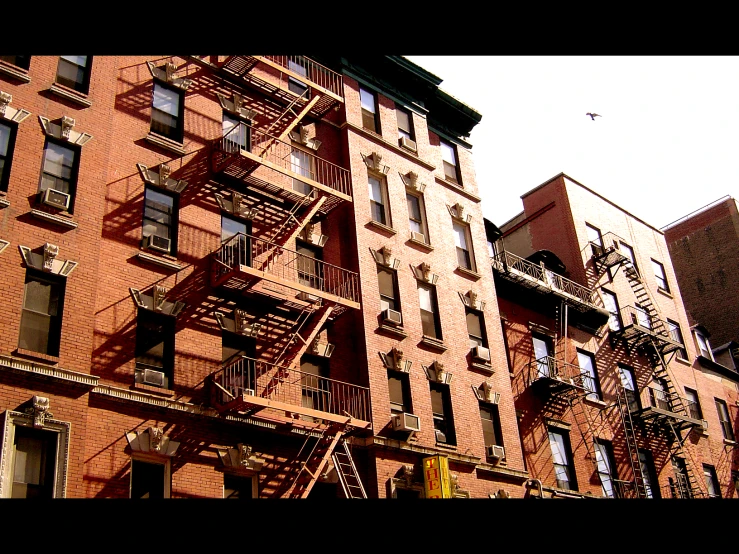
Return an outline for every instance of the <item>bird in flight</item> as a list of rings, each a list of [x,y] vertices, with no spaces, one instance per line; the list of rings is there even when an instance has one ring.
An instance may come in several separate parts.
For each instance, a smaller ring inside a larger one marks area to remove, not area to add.
[[[586,115],[591,117],[591,120],[594,120],[596,116],[597,117],[601,117],[599,114],[595,113],[587,112]]]

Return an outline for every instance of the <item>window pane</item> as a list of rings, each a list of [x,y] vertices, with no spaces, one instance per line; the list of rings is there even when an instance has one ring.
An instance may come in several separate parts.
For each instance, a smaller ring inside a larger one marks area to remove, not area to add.
[[[389,394],[391,405],[393,404],[402,410],[404,409],[403,384],[400,378],[390,376],[388,379]]]
[[[46,144],[44,163],[44,172],[68,180],[71,176],[75,155],[74,151],[52,142]]]
[[[73,64],[83,67],[85,67],[87,63],[87,56],[60,56],[60,58],[68,61]]]
[[[453,227],[455,239],[455,246],[468,251],[466,234],[466,230],[463,226],[458,223],[454,222]]]
[[[456,157],[454,149],[451,145],[442,141],[440,144],[442,152],[442,160],[456,167]]]
[[[419,222],[421,221],[421,212],[419,198],[410,194],[406,194],[409,215],[410,219]]]
[[[153,96],[153,106],[154,108],[172,116],[175,120],[179,114],[179,104],[180,96],[178,92],[162,87],[155,82]]]
[[[419,301],[421,309],[430,312],[434,311],[433,307],[433,303],[431,295],[431,290],[420,285],[418,289],[419,293]]]
[[[383,202],[381,187],[381,184],[379,180],[369,176],[369,195],[371,200],[380,204],[384,203]]]
[[[602,247],[603,246],[602,241],[601,234],[599,230],[591,226],[586,224],[587,235],[588,237],[588,241]]]
[[[8,126],[0,123],[0,156],[5,157],[8,153],[8,148],[11,128]]]
[[[247,235],[247,226],[245,222],[226,217],[222,215],[221,236],[222,242],[225,242],[232,237],[239,233]]]
[[[131,471],[131,498],[164,498],[165,482],[165,466],[162,464],[148,463],[137,460],[132,460]]]
[[[593,358],[585,353],[577,352],[579,365],[582,372],[583,384],[585,389],[592,393],[587,395],[587,398],[594,399],[598,398],[596,391],[596,376]]]
[[[390,298],[394,298],[395,294],[394,285],[394,274],[390,271],[382,268],[378,268],[378,275],[379,289],[381,296],[389,297]]]
[[[360,89],[361,107],[366,110],[374,114],[375,112],[375,99],[374,94],[361,88]]]
[[[482,337],[482,333],[481,318],[479,314],[472,312],[468,311],[466,315],[467,326],[468,330],[468,334],[477,337]]]
[[[46,315],[23,310],[21,321],[21,328],[19,342],[19,347],[25,349],[30,350],[34,352],[47,353],[48,351],[49,334],[51,326],[51,318]]]

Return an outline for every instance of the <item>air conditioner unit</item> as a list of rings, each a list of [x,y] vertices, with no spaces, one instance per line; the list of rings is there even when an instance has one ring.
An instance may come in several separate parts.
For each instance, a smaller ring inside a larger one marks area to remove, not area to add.
[[[301,291],[301,292],[298,293],[297,297],[301,300],[306,302],[315,303],[319,301],[319,297],[316,295]]]
[[[393,415],[392,420],[393,430],[400,431],[420,431],[420,421],[419,417],[413,414],[408,413],[404,413]]]
[[[477,346],[472,349],[472,357],[477,360],[485,362],[490,362],[491,360],[490,353],[489,349],[482,346]]]
[[[143,248],[148,249],[152,249],[167,253],[170,253],[171,240],[167,238],[152,234],[143,237]]]
[[[497,445],[486,446],[486,453],[487,457],[497,461],[503,459],[505,456],[505,452],[504,447]]]
[[[397,326],[402,324],[402,315],[400,312],[388,308],[382,312],[382,318],[384,323],[388,323]]]
[[[400,146],[406,148],[415,152],[417,151],[417,147],[416,142],[406,137],[401,137],[400,136],[399,141]]]
[[[47,188],[43,194],[42,203],[65,210],[69,208],[69,205],[71,196],[64,192],[51,188]]]
[[[248,396],[255,396],[255,391],[252,389],[244,389],[243,391],[243,395]]]
[[[426,243],[425,235],[423,233],[415,232],[411,232],[411,238],[416,241],[424,243]]]
[[[165,375],[163,372],[149,369],[144,369],[143,374],[143,383],[149,385],[157,386],[161,387],[164,386],[165,380]]]

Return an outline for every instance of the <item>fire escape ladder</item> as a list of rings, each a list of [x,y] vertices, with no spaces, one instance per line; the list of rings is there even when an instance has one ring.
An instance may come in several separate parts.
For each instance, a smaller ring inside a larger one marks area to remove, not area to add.
[[[298,455],[298,461],[300,465],[300,469],[291,486],[288,496],[290,498],[306,498],[321,475],[332,456],[334,450],[345,432],[345,424],[337,423],[330,423],[323,431],[321,435],[314,443],[306,459],[301,461],[299,458],[308,445],[315,438],[309,434]]]
[[[326,200],[326,196],[318,196],[315,190],[312,190],[311,196],[307,196],[299,202],[294,205],[281,225],[274,234],[274,237],[270,244],[273,248],[267,255],[265,260],[262,265],[263,270],[269,266],[282,247],[292,241],[302,230],[305,226],[318,211]],[[302,208],[306,209],[300,214]]]
[[[649,317],[652,329],[657,335],[669,336],[656,304],[652,299],[644,282],[639,275],[638,272],[631,262],[627,260],[623,263],[624,273],[628,280],[634,293],[638,303],[644,310]]]
[[[367,498],[365,490],[357,472],[353,459],[347,445],[346,439],[342,438],[336,447],[332,455],[332,459],[345,496],[347,499],[358,498]]]
[[[684,467],[685,473],[680,472],[678,468],[675,469],[676,483],[670,478],[671,487],[673,488],[673,496],[680,498],[690,498],[703,497],[707,496],[703,490],[701,484],[696,478],[692,468],[695,463],[687,449],[683,448],[684,441],[688,437],[682,437],[679,429],[675,427],[670,419],[668,423],[674,439],[671,458],[679,457],[684,460]]]
[[[636,498],[646,498],[646,493],[645,482],[639,457],[636,432],[630,410],[625,388],[622,386],[617,386],[617,403],[624,430],[625,441],[633,476],[633,493]]]

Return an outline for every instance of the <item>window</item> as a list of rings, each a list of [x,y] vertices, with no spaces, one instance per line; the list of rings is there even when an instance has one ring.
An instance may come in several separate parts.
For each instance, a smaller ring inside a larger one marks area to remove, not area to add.
[[[480,402],[479,407],[484,439],[484,443],[486,447],[495,445],[504,446],[503,441],[503,437],[498,409],[498,405]]]
[[[413,129],[411,112],[403,108],[396,106],[396,110],[399,138],[404,138],[410,141],[415,141],[414,129]]]
[[[489,347],[488,346],[483,316],[481,312],[465,307],[466,318],[470,347],[473,349],[478,346],[485,348]]]
[[[385,181],[369,175],[368,179],[371,215],[372,220],[386,226],[391,226],[388,210],[387,185]]]
[[[419,300],[423,335],[438,340],[442,340],[442,334],[440,321],[438,311],[436,288],[418,281]]]
[[[288,70],[302,77],[307,77],[307,69],[305,65],[305,61],[302,55],[288,58]],[[288,79],[288,89],[292,92],[307,99],[309,99],[308,86],[301,81],[291,76]]]
[[[250,127],[243,121],[232,116],[224,111],[222,119],[222,128],[225,145],[228,151],[237,152],[242,149],[250,152]]]
[[[634,304],[635,310],[635,315],[636,319],[635,323],[647,329],[652,329],[651,318],[647,310],[637,303]]]
[[[622,327],[620,312],[617,298],[615,294],[602,288],[601,291],[605,308],[610,312],[609,327],[611,331],[619,331]]]
[[[79,149],[68,147],[53,141],[47,140],[45,145],[41,179],[39,193],[43,194],[46,189],[53,189],[69,196],[67,212],[73,213],[74,201],[79,164]]]
[[[652,259],[653,268],[654,268],[655,279],[657,283],[658,288],[666,292],[669,292],[669,288],[665,273],[664,266],[659,262]]]
[[[224,473],[224,498],[229,499],[252,499],[257,497],[256,492],[256,476],[247,477],[245,476],[240,476]]]
[[[30,66],[30,55],[0,55],[0,60],[4,61],[15,66],[23,69],[28,70]]]
[[[75,90],[86,95],[89,90],[91,59],[89,56],[60,56],[57,69],[56,80],[57,83]]]
[[[16,425],[12,456],[12,481],[11,498],[24,498],[33,499],[54,497],[58,433],[25,426]]]
[[[156,386],[166,389],[171,389],[173,384],[174,350],[175,344],[175,318],[139,307],[137,317],[136,342],[135,350],[136,362],[135,382]]]
[[[377,116],[378,112],[377,99],[376,94],[364,88],[360,87],[360,97],[361,105],[362,123],[364,128],[380,134],[379,118]]]
[[[624,389],[628,408],[630,412],[638,411],[641,408],[639,395],[636,387],[634,374],[632,369],[619,364],[618,368],[619,372],[619,376],[621,384]]]
[[[434,382],[430,382],[430,388],[432,412],[436,441],[438,443],[456,445],[456,438],[451,408],[451,399],[448,385]]]
[[[19,348],[53,356],[59,356],[65,289],[65,280],[54,275],[44,273],[28,268],[26,275],[22,313],[20,327]]]
[[[671,461],[675,475],[675,480],[670,479],[670,483],[672,491],[673,497],[687,499],[692,498],[693,494],[690,482],[685,459],[675,456],[673,456]]]
[[[714,360],[711,348],[710,347],[708,339],[702,332],[696,330],[695,334],[699,349],[700,355],[712,361]]]
[[[637,275],[639,275],[639,271],[638,266],[636,262],[635,254],[633,248],[622,242],[619,243],[619,248],[625,256],[630,262],[633,267],[636,271]]]
[[[323,264],[321,263],[322,253],[322,249],[303,244],[298,243],[296,249],[298,256],[297,262],[298,278],[299,283],[319,290],[323,290]]]
[[[598,474],[601,483],[603,495],[609,498],[616,498],[616,491],[614,486],[614,482],[617,478],[615,471],[616,465],[614,459],[612,444],[608,441],[601,439],[595,439],[594,443],[597,469]]]
[[[409,376],[407,373],[388,369],[387,372],[391,414],[412,413]]]
[[[682,333],[679,324],[669,319],[666,320],[668,327],[669,335],[671,339],[683,345],[684,345],[684,341]],[[677,357],[684,360],[688,359],[687,350],[683,347],[676,350]]]
[[[716,397],[715,401],[716,407],[724,438],[730,441],[734,441],[735,437],[731,420],[727,404],[724,400],[718,399]]]
[[[397,273],[394,271],[378,265],[377,269],[378,273],[378,280],[380,296],[380,312],[388,309],[400,311],[400,306],[398,290]]]
[[[709,498],[721,498],[720,486],[718,480],[715,468],[714,466],[703,464],[703,471],[707,488]]]
[[[157,499],[168,498],[170,493],[169,478],[169,462],[157,462],[132,459],[131,464],[131,470],[130,493],[132,499],[136,499],[153,498]]]
[[[304,407],[321,411],[328,411],[330,399],[328,375],[329,375],[329,369],[325,358],[306,354],[301,359],[300,372],[301,370],[302,406]],[[302,418],[311,421],[314,419],[308,415]]]
[[[461,180],[455,146],[448,142],[440,139],[440,145],[442,153],[442,158],[444,170],[445,178],[450,181],[456,184],[461,184]]]
[[[293,172],[306,177],[312,180],[311,163],[311,156],[306,152],[296,147],[292,147],[291,154],[291,169]],[[292,189],[304,195],[308,195],[312,192],[313,187],[301,180],[293,178]]]
[[[221,217],[221,241],[226,251],[222,255],[221,259],[231,267],[240,264],[251,266],[251,222],[249,221],[235,219],[222,214]],[[238,235],[236,239],[232,238]]]
[[[550,428],[548,433],[552,455],[556,482],[556,486],[563,489],[577,491],[578,489],[573,463],[569,438],[569,433],[560,429]]]
[[[647,498],[661,498],[654,463],[651,452],[639,449],[638,451],[638,455],[645,492]]]
[[[703,419],[702,408],[701,408],[697,391],[691,389],[686,387],[685,392],[687,403],[688,414],[689,414],[691,418],[699,420]]]
[[[469,227],[456,221],[453,222],[453,227],[458,266],[471,271],[475,270],[474,258],[471,251],[470,242]]]
[[[224,374],[226,385],[229,391],[237,396],[244,393],[244,389],[256,390],[256,339],[236,332],[223,331],[222,336],[222,368],[231,367]]]
[[[586,223],[586,228],[588,240],[591,246],[593,255],[597,257],[603,254],[604,248],[601,232],[598,228],[592,226]]]
[[[546,335],[532,334],[533,352],[534,359],[537,365],[537,377],[550,377],[552,372],[553,359],[551,358],[553,351],[552,339]]]
[[[581,370],[581,374],[584,388],[588,393],[586,398],[593,400],[600,400],[599,384],[595,365],[595,360],[593,354],[588,352],[578,350],[577,353],[579,366]]]
[[[9,125],[0,121],[0,191],[7,192],[13,153],[15,143],[16,131],[17,127],[14,125]]]
[[[422,197],[407,192],[406,196],[409,218],[409,222],[411,233],[411,238],[427,244],[429,243],[428,236],[428,232],[426,224],[425,212]]]
[[[661,378],[653,377],[652,383],[649,389],[650,401],[651,405],[665,411],[673,411],[667,394],[669,389],[666,380]]]
[[[145,186],[142,236],[144,247],[151,248],[172,255],[176,255],[177,249],[177,226],[178,220],[177,197],[148,186]]]
[[[184,128],[183,124],[184,118],[184,94],[181,90],[168,87],[161,83],[155,81],[153,89],[153,97],[150,132],[156,133],[179,143],[183,142],[183,138]]]

